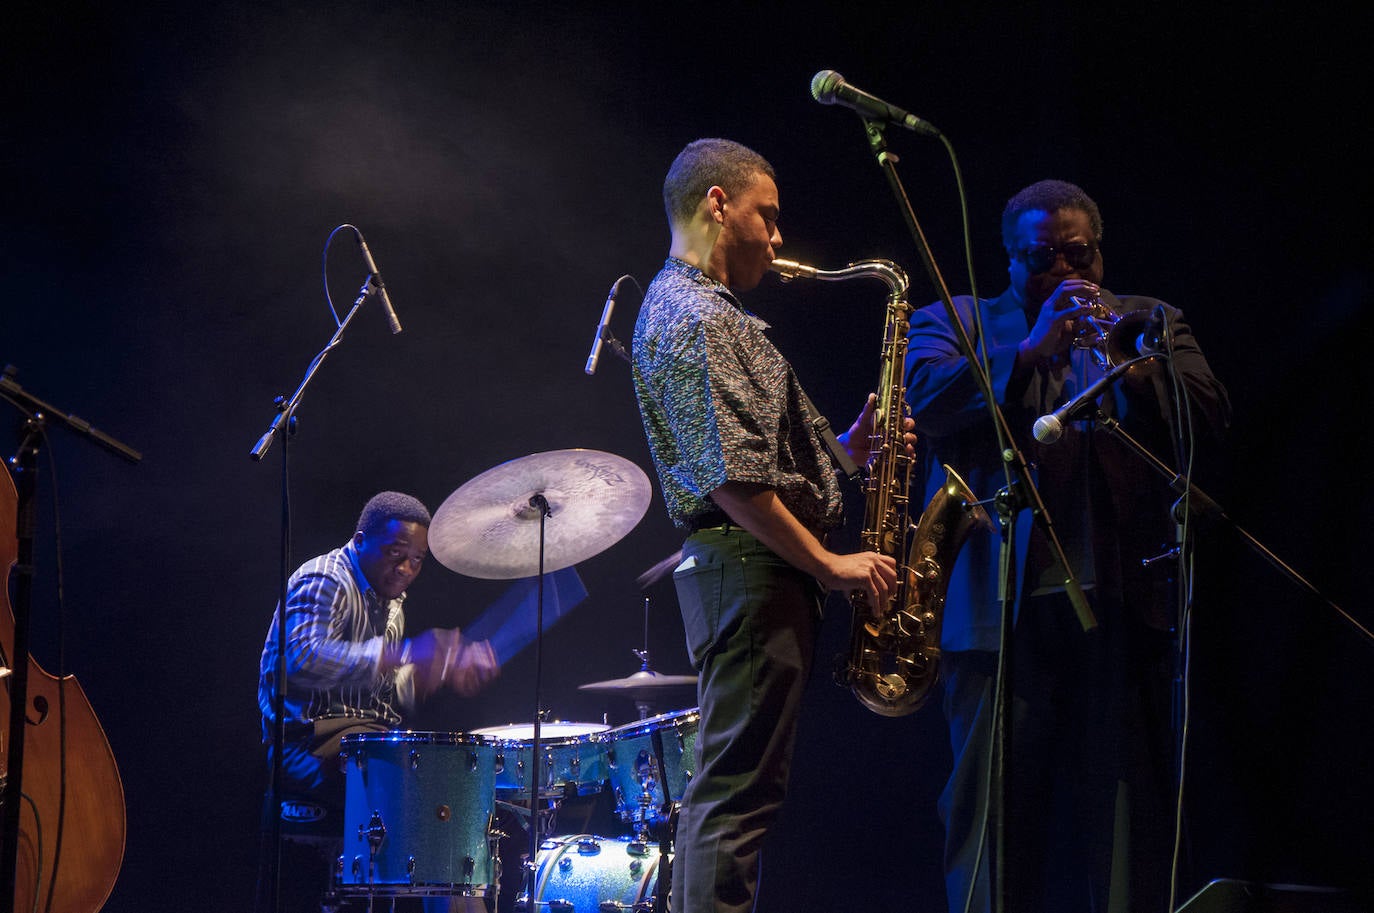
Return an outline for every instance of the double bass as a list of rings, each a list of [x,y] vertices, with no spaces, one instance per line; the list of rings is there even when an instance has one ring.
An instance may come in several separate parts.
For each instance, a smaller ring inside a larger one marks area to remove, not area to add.
[[[14,878],[15,888],[12,908],[0,897],[0,910],[47,913],[94,913],[103,906],[113,888],[123,858],[126,829],[126,810],[121,779],[108,741],[88,699],[74,676],[48,674],[29,656],[21,781],[22,792]],[[0,564],[8,578],[18,559],[18,494],[9,472],[0,471]],[[0,664],[9,669],[15,658],[16,621],[7,586],[0,593]],[[0,745],[10,746],[10,711],[14,697],[11,675],[4,677],[0,685],[11,704],[0,716]],[[0,767],[7,763],[5,753],[0,750]]]

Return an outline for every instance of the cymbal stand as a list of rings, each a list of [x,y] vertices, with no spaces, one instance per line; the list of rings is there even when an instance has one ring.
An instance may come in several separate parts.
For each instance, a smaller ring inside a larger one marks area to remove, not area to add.
[[[537,870],[537,854],[541,841],[539,807],[541,792],[542,643],[543,637],[545,545],[546,541],[546,522],[551,514],[550,505],[542,492],[537,492],[529,498],[528,504],[539,512],[539,548],[534,660],[535,664],[534,683],[534,708],[531,745],[531,774],[529,796],[529,829],[530,839],[529,854],[526,866],[527,888],[527,913],[534,913]]]
[[[644,645],[642,649],[632,651],[641,661],[641,672],[653,674],[650,665],[650,653],[648,645],[648,632],[650,597],[646,595],[644,599],[644,618],[643,627]],[[641,697],[635,700],[635,705],[641,721],[648,718],[652,704],[646,699]]]

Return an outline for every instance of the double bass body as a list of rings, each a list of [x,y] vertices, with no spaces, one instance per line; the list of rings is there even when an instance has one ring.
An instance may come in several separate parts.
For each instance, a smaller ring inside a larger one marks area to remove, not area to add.
[[[18,837],[15,847],[14,898],[0,898],[0,908],[45,913],[96,913],[110,896],[121,864],[125,845],[126,811],[121,779],[108,740],[83,689],[72,675],[54,676],[29,657],[24,743]],[[8,472],[0,472],[0,567],[5,567],[7,579],[18,558],[17,521],[18,494]],[[6,590],[0,614],[0,664],[10,667],[15,652],[15,617]],[[10,705],[0,715],[0,766],[7,766],[10,737]],[[6,698],[13,701],[11,678],[0,679]]]

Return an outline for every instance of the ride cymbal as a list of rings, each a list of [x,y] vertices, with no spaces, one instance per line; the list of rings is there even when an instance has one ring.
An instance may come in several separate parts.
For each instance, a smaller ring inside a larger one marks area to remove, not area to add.
[[[635,463],[610,453],[581,448],[538,453],[509,461],[480,474],[453,492],[434,513],[428,536],[431,551],[439,562],[455,572],[482,579],[512,579],[534,576],[540,572],[540,509],[531,502],[541,495],[549,507],[544,524],[543,572],[549,573],[591,558],[626,536],[644,516],[652,496],[648,477]]]

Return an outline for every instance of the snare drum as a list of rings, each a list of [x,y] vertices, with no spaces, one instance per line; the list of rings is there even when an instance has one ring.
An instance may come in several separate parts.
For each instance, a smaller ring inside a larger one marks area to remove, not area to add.
[[[599,791],[606,776],[603,760],[604,747],[598,736],[611,728],[605,724],[553,721],[540,724],[540,748],[543,759],[541,766],[543,783],[541,792],[561,792],[565,786],[572,785],[582,795]],[[529,795],[530,763],[533,744],[533,724],[523,723],[481,728],[473,731],[476,735],[496,741],[498,745],[495,786],[506,798],[508,793],[525,797]]]
[[[695,770],[695,748],[700,714],[697,708],[664,714],[615,728],[602,737],[606,744],[605,765],[615,793],[617,813],[627,823],[643,821],[652,825],[664,824],[668,821],[670,804],[681,801],[687,784]]]
[[[559,837],[544,841],[540,848],[535,885],[535,903],[532,911],[524,896],[517,902],[516,909],[525,913],[599,913],[603,911],[648,911],[653,908],[658,886],[660,851],[657,845],[636,843],[627,837],[608,838],[583,834]]]
[[[499,875],[492,846],[496,741],[465,733],[376,732],[348,735],[341,740],[341,756],[345,769],[344,851],[336,875],[341,892],[494,897]]]

